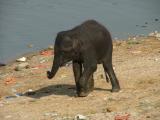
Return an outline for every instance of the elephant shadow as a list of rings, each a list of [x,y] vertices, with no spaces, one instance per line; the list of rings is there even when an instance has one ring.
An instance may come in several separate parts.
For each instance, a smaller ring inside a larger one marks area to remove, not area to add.
[[[66,95],[70,97],[75,97],[77,96],[76,91],[76,87],[75,85],[65,84],[59,84],[55,85],[50,85],[46,87],[41,88],[37,90],[24,93],[23,96],[31,97],[32,98],[39,99],[39,98],[51,95]],[[103,91],[110,91],[110,89],[94,88],[94,90]]]
[[[24,93],[23,96],[25,96],[39,99],[39,98],[51,95],[66,95],[72,97],[76,95],[76,89],[74,85],[64,84],[59,84],[55,85],[50,85],[39,89],[34,91]]]

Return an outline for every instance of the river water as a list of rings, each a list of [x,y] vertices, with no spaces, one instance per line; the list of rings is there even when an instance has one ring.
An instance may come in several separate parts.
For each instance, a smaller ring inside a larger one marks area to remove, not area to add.
[[[79,24],[88,19],[94,19],[105,25],[110,31],[113,37],[122,38],[126,38],[130,35],[147,35],[149,32],[157,30],[160,31],[160,0],[0,0],[0,61],[5,63],[14,58],[24,53],[33,51],[48,47],[48,45],[53,45],[57,32],[69,29]],[[30,44],[34,46],[31,48],[26,47]]]

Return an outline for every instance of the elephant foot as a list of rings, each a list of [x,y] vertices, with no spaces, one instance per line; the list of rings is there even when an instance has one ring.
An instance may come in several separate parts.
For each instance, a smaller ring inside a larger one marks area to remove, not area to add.
[[[81,91],[77,91],[78,98],[79,97],[86,97],[90,94],[89,93],[93,91],[93,89],[90,89],[86,91],[79,90]]]
[[[50,71],[47,71],[47,75],[48,79],[52,79],[53,77]]]
[[[78,95],[78,97],[87,97],[88,96],[90,92],[79,92]]]
[[[112,88],[111,92],[119,92],[120,90],[120,88]]]

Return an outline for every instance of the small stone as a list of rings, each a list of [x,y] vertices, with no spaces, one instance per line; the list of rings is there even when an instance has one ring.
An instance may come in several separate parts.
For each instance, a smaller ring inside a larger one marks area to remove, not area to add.
[[[22,63],[16,66],[15,70],[17,71],[21,71],[21,70],[29,68],[29,63],[25,62],[26,63]]]
[[[28,59],[25,57],[23,57],[16,60],[18,62],[24,62]]]
[[[79,114],[77,115],[76,115],[74,120],[87,120],[87,117],[83,115]]]
[[[146,118],[151,118],[151,116],[146,116]]]

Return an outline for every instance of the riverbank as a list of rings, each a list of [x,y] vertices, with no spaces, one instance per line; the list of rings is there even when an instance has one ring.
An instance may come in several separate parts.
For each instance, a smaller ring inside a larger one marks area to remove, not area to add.
[[[61,68],[56,75],[52,80],[48,80],[46,76],[46,71],[51,69],[53,58],[54,53],[52,53],[52,50],[45,50],[23,56],[21,57],[26,57],[26,62],[17,62],[15,61],[6,66],[0,67],[0,118],[3,120],[7,119],[8,120],[38,120],[73,120],[74,117],[79,114],[86,116],[90,120],[147,120],[159,120],[160,116],[160,68],[160,41],[154,37],[140,37],[138,38],[131,38],[125,41],[114,41],[113,46],[113,63],[116,74],[118,79],[119,79],[122,90],[117,93],[110,93],[111,84],[106,83],[102,67],[103,66],[99,65],[97,70],[94,75],[95,83],[95,89],[89,96],[84,98],[80,98],[76,97],[75,90],[75,86],[73,74],[71,65],[66,66]],[[28,65],[17,70],[17,66],[24,63]]]

